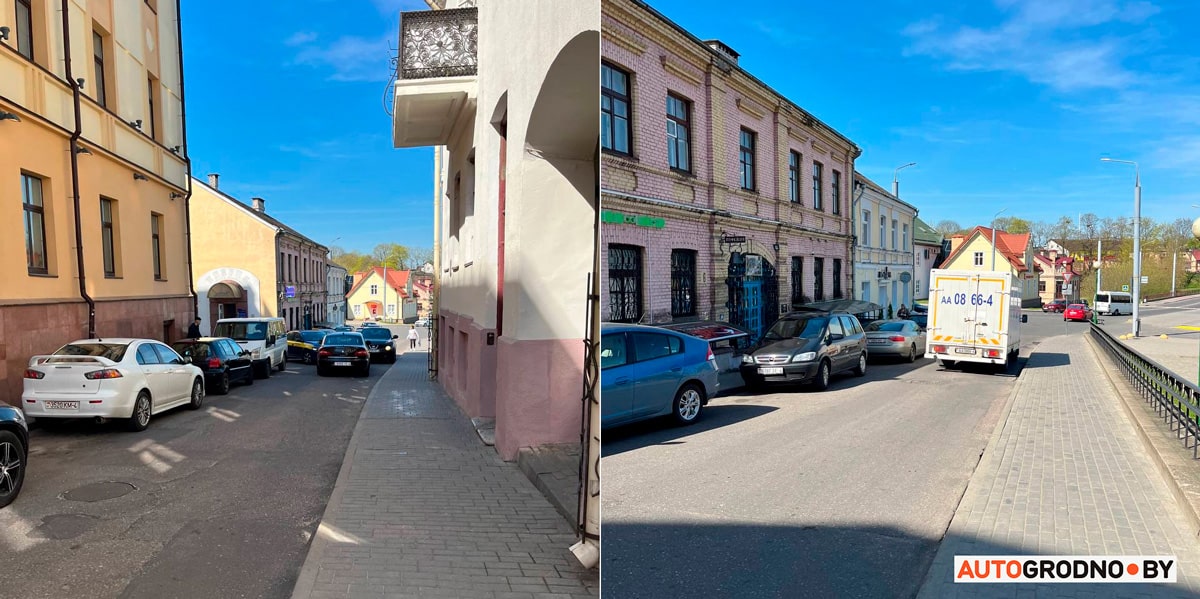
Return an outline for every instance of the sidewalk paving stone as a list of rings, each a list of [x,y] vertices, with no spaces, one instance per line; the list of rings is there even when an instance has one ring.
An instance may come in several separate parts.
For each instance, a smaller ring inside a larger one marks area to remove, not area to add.
[[[1200,543],[1189,534],[1187,521],[1143,445],[1088,344],[1078,336],[1059,336],[1044,340],[1030,358],[1014,390],[1009,411],[975,471],[931,567],[919,597],[1126,597],[1131,596],[1194,597],[1200,594]],[[1179,578],[1175,585],[1084,584],[956,584],[951,581],[954,555],[1174,555],[1178,558]]]
[[[570,525],[515,466],[500,459],[493,448],[482,444],[469,420],[427,375],[425,352],[403,353],[372,390],[351,441],[338,481],[293,593],[293,598],[346,597],[442,597],[498,599],[502,597],[597,597],[599,586],[597,572],[582,568],[567,549],[576,540]]]

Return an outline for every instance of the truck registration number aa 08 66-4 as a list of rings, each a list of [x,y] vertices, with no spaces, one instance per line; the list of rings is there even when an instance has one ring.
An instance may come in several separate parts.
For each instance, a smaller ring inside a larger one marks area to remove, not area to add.
[[[963,305],[981,306],[985,305],[989,306],[993,305],[993,299],[991,295],[979,294],[975,294],[955,293],[941,296],[940,304]]]

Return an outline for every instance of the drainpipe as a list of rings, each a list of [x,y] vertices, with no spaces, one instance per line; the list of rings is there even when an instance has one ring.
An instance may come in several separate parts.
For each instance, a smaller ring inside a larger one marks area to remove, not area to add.
[[[852,201],[850,213],[850,259],[851,283],[850,296],[853,297],[857,289],[856,271],[857,263],[857,244],[858,238],[856,226],[858,221],[857,208],[858,203],[865,191],[865,185],[856,182],[852,182],[852,188],[857,192],[852,197]]]
[[[441,207],[443,159],[444,147],[438,145],[435,149],[434,212],[433,263],[433,277],[431,283],[430,301],[431,323],[429,338],[430,342],[429,369],[430,380],[437,380],[439,361],[440,310],[441,276]],[[438,321],[435,325],[434,320]]]
[[[96,338],[96,321],[95,300],[87,293],[82,234],[80,188],[79,184],[77,143],[82,134],[81,111],[81,94],[80,85],[73,76],[71,56],[69,18],[69,0],[61,0],[64,53],[64,66],[66,78],[73,91],[74,119],[74,129],[70,138],[69,149],[71,164],[72,186],[73,197],[76,253],[80,295],[88,305],[89,316],[88,321],[88,338]]]
[[[186,112],[186,105],[184,83],[181,0],[176,0],[177,44],[177,50],[179,81],[181,132],[186,172],[186,184],[184,197],[186,252],[188,268],[188,289],[192,298],[193,308],[193,318],[199,316],[198,309],[198,298],[194,286],[193,260],[192,253],[190,223],[190,199],[192,195],[191,179],[192,175],[192,165],[187,143]]]

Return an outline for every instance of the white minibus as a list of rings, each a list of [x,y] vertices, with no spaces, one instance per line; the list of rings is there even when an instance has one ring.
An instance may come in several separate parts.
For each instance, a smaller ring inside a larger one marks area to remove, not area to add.
[[[1099,314],[1115,315],[1124,314],[1131,314],[1133,306],[1131,293],[1116,291],[1100,291],[1095,295],[1094,302],[1094,310]]]

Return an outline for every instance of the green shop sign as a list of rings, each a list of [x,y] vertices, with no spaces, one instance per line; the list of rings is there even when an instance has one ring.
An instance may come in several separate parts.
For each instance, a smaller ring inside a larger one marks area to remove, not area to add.
[[[665,219],[641,215],[624,214],[619,212],[605,210],[601,215],[603,223],[618,224],[630,224],[638,226],[660,229],[665,228]]]

